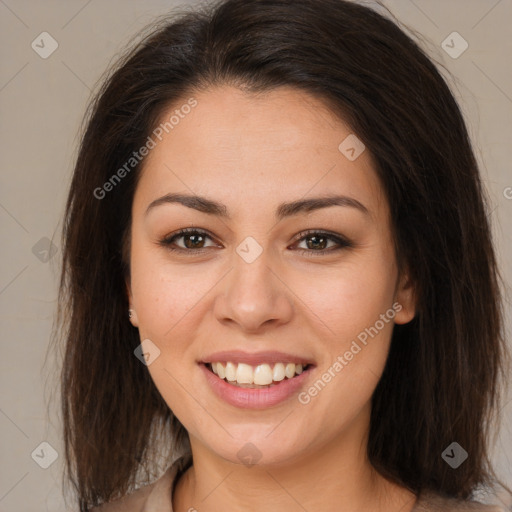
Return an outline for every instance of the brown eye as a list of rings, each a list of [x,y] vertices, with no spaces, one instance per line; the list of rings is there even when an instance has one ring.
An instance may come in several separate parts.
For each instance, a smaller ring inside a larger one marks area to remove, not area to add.
[[[299,251],[307,255],[315,256],[320,255],[318,256],[324,255],[353,246],[351,242],[337,235],[332,234],[320,231],[311,231],[307,232],[303,232],[298,235],[302,237],[297,241],[301,244],[304,240],[307,248],[299,248]],[[328,247],[329,242],[333,242],[334,246]]]
[[[325,249],[327,245],[329,240],[328,237],[315,235],[311,235],[305,238],[308,249]]]
[[[206,239],[212,239],[205,231],[189,228],[188,229],[184,229],[174,234],[169,235],[160,241],[159,244],[173,251],[198,252],[208,248],[205,244]],[[183,245],[181,246],[175,242],[183,238]]]
[[[309,231],[300,233],[301,238],[295,244],[306,243],[306,248],[298,248],[298,251],[309,256],[320,256],[329,254],[353,246],[351,242],[341,236],[321,231]],[[169,250],[187,253],[198,253],[203,252],[210,247],[220,247],[215,244],[208,246],[205,245],[207,239],[214,240],[206,231],[193,228],[187,228],[170,235],[161,240],[159,244]],[[179,244],[175,241],[183,239],[183,245]]]
[[[185,246],[190,249],[201,248],[204,243],[204,236],[200,234],[184,234],[186,235],[181,235],[181,236],[185,242]]]

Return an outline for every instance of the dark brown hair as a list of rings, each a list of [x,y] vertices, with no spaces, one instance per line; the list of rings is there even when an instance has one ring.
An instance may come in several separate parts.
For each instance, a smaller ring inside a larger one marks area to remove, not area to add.
[[[317,97],[349,125],[370,151],[390,205],[396,252],[401,270],[407,269],[418,294],[417,315],[408,325],[395,326],[387,365],[373,395],[368,457],[379,473],[417,493],[428,490],[468,499],[477,485],[489,483],[492,473],[485,444],[498,408],[500,373],[506,361],[499,282],[482,184],[462,114],[444,79],[422,49],[394,22],[367,7],[343,0],[229,0],[177,16],[158,25],[117,63],[90,105],[68,197],[63,234],[63,262],[59,301],[59,324],[66,342],[61,380],[66,468],[78,496],[80,511],[124,494],[155,476],[151,472],[158,450],[169,459],[179,450],[187,450],[188,434],[166,405],[134,350],[140,343],[139,333],[128,321],[125,281],[129,274],[129,233],[132,200],[143,160],[102,199],[93,194],[143,145],[168,107],[212,85],[231,84],[248,91],[265,91],[288,85]],[[455,440],[470,456],[456,471],[441,458],[442,451]],[[161,442],[166,433],[172,442]]]

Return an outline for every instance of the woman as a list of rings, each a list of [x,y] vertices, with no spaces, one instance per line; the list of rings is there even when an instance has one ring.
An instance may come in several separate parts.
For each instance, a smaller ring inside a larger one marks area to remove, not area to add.
[[[500,510],[471,502],[476,488],[493,482],[485,443],[498,405],[499,378],[505,361],[498,276],[479,173],[462,115],[444,80],[420,48],[392,22],[368,8],[341,0],[226,0],[208,9],[180,16],[153,31],[120,62],[92,103],[67,203],[60,313],[68,333],[62,379],[64,433],[69,476],[77,491],[80,510],[122,511],[305,510],[351,511]]]

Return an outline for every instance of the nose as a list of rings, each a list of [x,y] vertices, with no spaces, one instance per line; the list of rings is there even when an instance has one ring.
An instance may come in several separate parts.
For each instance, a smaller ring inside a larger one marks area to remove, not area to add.
[[[279,272],[271,268],[271,264],[265,250],[256,260],[249,263],[235,253],[233,257],[235,266],[219,284],[224,283],[218,289],[218,293],[214,305],[214,314],[218,321],[227,325],[235,326],[240,330],[247,333],[259,333],[268,328],[274,328],[289,322],[293,314],[293,295]]]

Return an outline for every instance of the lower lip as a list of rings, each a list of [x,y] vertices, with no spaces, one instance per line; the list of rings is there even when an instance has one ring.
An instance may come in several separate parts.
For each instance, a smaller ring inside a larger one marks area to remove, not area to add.
[[[279,404],[292,396],[303,386],[309,375],[313,367],[311,366],[300,374],[291,379],[285,379],[267,388],[242,388],[231,384],[220,378],[206,367],[204,363],[198,364],[205,375],[207,381],[211,388],[217,396],[232,405],[240,408],[251,409],[264,409]]]

